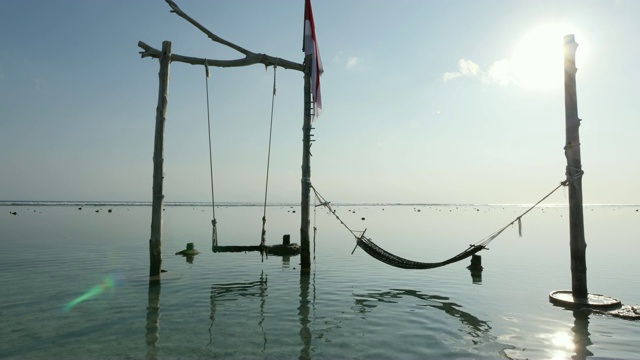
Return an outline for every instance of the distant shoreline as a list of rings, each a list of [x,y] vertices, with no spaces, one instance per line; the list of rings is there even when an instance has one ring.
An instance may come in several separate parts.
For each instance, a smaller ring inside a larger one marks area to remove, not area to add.
[[[151,201],[30,201],[8,200],[0,200],[0,206],[90,206],[94,207],[99,206],[125,206],[129,207],[140,206],[151,206]],[[533,205],[531,204],[485,204],[463,203],[399,203],[392,202],[390,203],[331,203],[335,206],[362,206],[371,207],[394,206],[444,207],[452,207],[456,206],[467,207],[474,206],[497,207],[524,207]],[[187,206],[196,207],[210,207],[212,203],[204,202],[166,202],[162,205],[166,207],[183,207]],[[216,207],[254,207],[263,206],[263,203],[253,202],[222,202],[216,203]],[[583,204],[587,207],[639,207],[640,204]],[[266,203],[270,207],[280,207],[284,206],[295,207],[299,207],[300,203]],[[556,208],[568,207],[568,204],[540,204],[539,207]]]

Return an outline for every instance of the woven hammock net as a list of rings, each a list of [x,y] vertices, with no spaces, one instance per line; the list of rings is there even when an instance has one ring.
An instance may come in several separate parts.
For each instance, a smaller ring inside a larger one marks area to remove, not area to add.
[[[388,265],[404,269],[432,269],[440,267],[460,261],[472,256],[473,255],[486,248],[484,245],[472,245],[467,249],[451,258],[448,259],[441,262],[431,263],[419,262],[406,259],[393,254],[385,250],[374,243],[368,238],[364,236],[360,236],[357,240],[357,245],[372,257]]]

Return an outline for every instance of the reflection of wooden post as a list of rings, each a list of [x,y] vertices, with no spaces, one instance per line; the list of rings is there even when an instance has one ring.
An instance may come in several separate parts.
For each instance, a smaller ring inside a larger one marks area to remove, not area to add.
[[[300,278],[300,304],[298,308],[298,315],[300,323],[300,329],[299,334],[302,345],[299,357],[300,360],[307,360],[311,359],[310,348],[311,350],[312,335],[309,326],[310,322],[309,318],[310,310],[309,290],[310,284],[310,273],[301,273]]]
[[[304,81],[304,112],[303,135],[303,148],[301,190],[301,221],[300,234],[301,256],[301,272],[309,272],[311,264],[310,255],[310,238],[309,234],[310,220],[310,191],[311,179],[310,157],[311,135],[311,110],[312,106],[311,91],[311,66],[312,60],[311,55],[305,56]]]
[[[582,191],[582,176],[579,133],[580,120],[578,116],[576,86],[576,76],[575,55],[578,44],[575,42],[574,35],[565,35],[564,40],[564,70],[566,133],[565,155],[567,160],[567,177],[569,189],[570,247],[572,282],[572,294],[575,299],[584,299],[588,298],[586,267],[586,246],[584,228]]]
[[[573,343],[575,346],[574,350],[576,354],[571,358],[580,359],[586,359],[589,357],[595,355],[587,348],[592,344],[589,331],[589,318],[590,312],[580,311],[573,310],[574,326],[570,329],[573,333]]]
[[[152,203],[151,237],[149,241],[150,261],[150,277],[154,277],[153,281],[159,281],[159,277],[161,272],[162,259],[161,248],[162,226],[163,190],[163,152],[164,132],[166,119],[168,96],[169,70],[171,55],[171,42],[164,40],[160,60],[159,83],[159,90],[158,103],[156,111],[156,122],[153,161],[154,165],[153,176]]]
[[[148,301],[146,323],[146,331],[145,335],[147,350],[146,359],[157,359],[158,350],[157,343],[159,338],[160,320],[160,302],[159,302],[161,290],[160,284],[150,284],[148,290]]]

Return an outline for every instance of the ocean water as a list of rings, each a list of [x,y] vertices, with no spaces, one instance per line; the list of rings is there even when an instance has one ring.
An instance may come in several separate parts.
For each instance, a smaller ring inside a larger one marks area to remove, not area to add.
[[[197,204],[172,204],[165,207],[163,232],[163,274],[161,286],[148,286],[150,205],[142,203],[33,203],[18,205],[6,202],[0,205],[0,359],[474,359],[640,359],[640,322],[567,310],[548,303],[549,291],[570,289],[568,209],[559,205],[538,207],[523,218],[523,236],[519,238],[517,226],[507,230],[481,254],[484,268],[481,281],[474,281],[466,268],[468,260],[431,270],[404,270],[387,266],[358,249],[352,254],[355,238],[323,207],[312,213],[312,226],[316,227],[311,274],[300,275],[299,256],[287,258],[271,256],[263,260],[259,253],[211,253],[211,208]],[[336,205],[337,214],[354,230],[364,230],[376,243],[392,253],[415,261],[436,262],[450,257],[514,220],[527,208],[522,206],[454,205]],[[640,239],[638,206],[585,206],[585,222],[589,291],[619,298],[624,304],[639,304]],[[217,206],[219,245],[256,245],[260,241],[262,206]],[[267,207],[267,243],[279,243],[283,234],[291,234],[292,242],[299,242],[300,208],[282,204]],[[202,252],[191,260],[174,253],[185,248],[190,241]]]

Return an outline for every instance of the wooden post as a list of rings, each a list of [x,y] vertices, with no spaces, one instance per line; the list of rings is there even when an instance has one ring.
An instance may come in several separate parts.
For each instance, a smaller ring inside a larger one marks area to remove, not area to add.
[[[570,248],[572,283],[572,294],[574,299],[588,299],[586,268],[586,248],[583,213],[582,182],[582,176],[579,133],[580,120],[578,116],[576,86],[576,75],[575,54],[578,45],[575,41],[573,34],[564,36],[564,75],[565,97],[566,133],[565,155],[567,160],[567,177],[569,189]]]
[[[311,66],[312,60],[311,55],[306,55],[304,63],[304,112],[303,135],[302,179],[301,180],[301,221],[300,234],[301,256],[301,272],[305,273],[310,272],[311,265],[309,232],[310,224],[310,190],[311,180],[310,157],[311,135],[311,110],[312,106],[311,91]]]
[[[158,104],[156,110],[156,120],[153,161],[154,165],[153,174],[152,203],[151,236],[149,241],[150,263],[150,268],[149,275],[151,281],[155,282],[160,280],[162,260],[161,245],[162,230],[163,190],[163,147],[168,97],[169,69],[171,57],[171,42],[164,40],[160,59],[159,82],[159,89]]]

